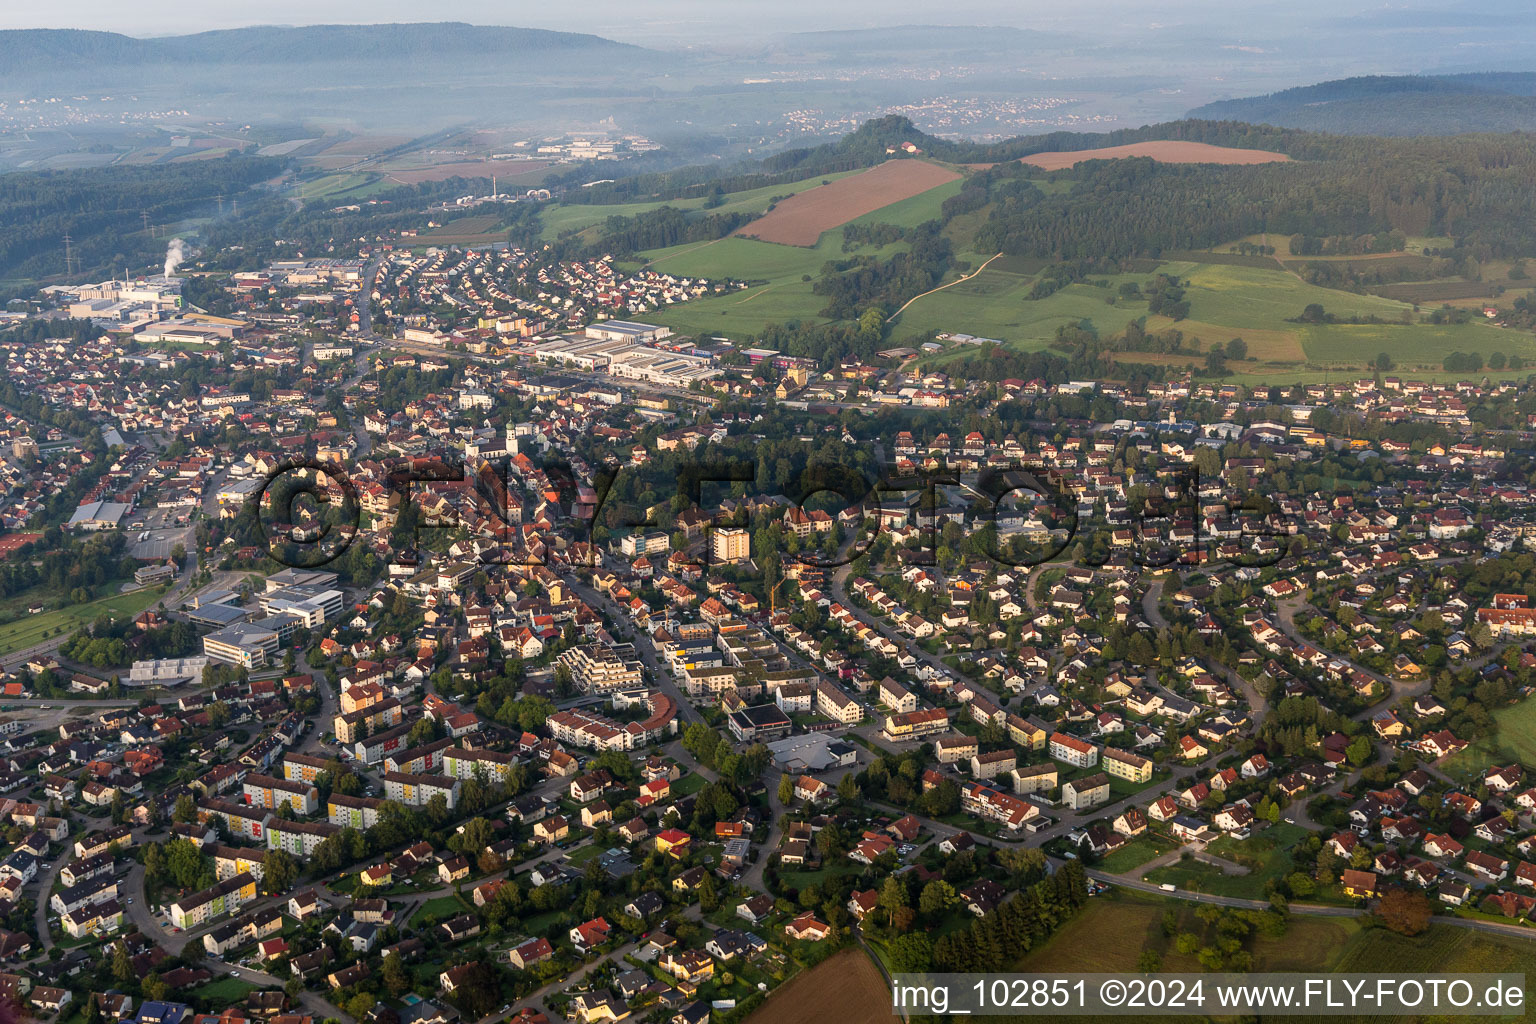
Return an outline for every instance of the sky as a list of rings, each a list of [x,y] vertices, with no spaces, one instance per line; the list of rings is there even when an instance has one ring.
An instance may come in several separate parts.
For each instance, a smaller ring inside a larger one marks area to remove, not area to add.
[[[1045,0],[949,0],[938,8],[928,0],[670,0],[578,0],[560,5],[488,0],[438,0],[426,7],[418,0],[369,0],[365,3],[304,0],[268,0],[252,5],[210,4],[203,0],[57,0],[45,5],[10,3],[0,5],[0,28],[88,28],[139,36],[173,34],[258,24],[366,23],[424,21],[457,21],[590,32],[634,42],[686,44],[689,40],[712,41],[803,29],[839,29],[901,24],[1001,25],[1074,31],[1090,35],[1134,27],[1196,22],[1254,32],[1270,20],[1294,29],[1299,22],[1396,7],[1502,7],[1511,0],[1434,0],[1387,3],[1377,0],[1165,0],[1150,5],[1143,0]]]

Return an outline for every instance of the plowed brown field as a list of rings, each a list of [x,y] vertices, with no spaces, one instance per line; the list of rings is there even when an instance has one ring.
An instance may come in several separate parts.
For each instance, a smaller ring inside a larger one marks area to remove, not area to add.
[[[1023,161],[1046,170],[1065,169],[1085,160],[1098,159],[1111,159],[1140,156],[1171,163],[1210,163],[1234,165],[1245,165],[1289,161],[1288,155],[1268,151],[1222,147],[1196,142],[1169,140],[1158,140],[1099,149],[1058,152],[1046,152],[1024,157]]]
[[[778,203],[771,212],[737,230],[736,234],[765,241],[798,246],[814,246],[822,233],[866,214],[919,194],[960,177],[956,171],[919,160],[904,159],[888,161],[863,172],[803,191]]]
[[[865,953],[855,947],[840,952],[813,968],[798,975],[768,997],[767,1001],[748,1018],[748,1024],[900,1024],[892,1009],[892,996],[880,971]]]

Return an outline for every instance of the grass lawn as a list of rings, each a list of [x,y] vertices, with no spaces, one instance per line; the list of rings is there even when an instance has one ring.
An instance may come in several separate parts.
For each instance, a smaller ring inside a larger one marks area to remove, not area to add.
[[[606,848],[596,843],[591,843],[577,849],[569,855],[568,862],[573,866],[580,866],[602,855]]]
[[[132,616],[154,605],[166,591],[162,585],[123,594],[116,594],[83,604],[23,618],[0,626],[0,654],[26,649],[62,633],[72,633],[104,614],[114,617]]]
[[[1131,841],[1124,846],[1105,857],[1098,866],[1105,871],[1117,874],[1125,874],[1178,845],[1175,841],[1165,837],[1148,833]]]
[[[670,794],[675,797],[685,797],[699,792],[708,781],[698,772],[691,772],[670,785]]]
[[[419,927],[429,922],[442,921],[468,909],[469,905],[455,894],[427,900],[411,918],[412,927]]]
[[[558,909],[531,916],[523,919],[522,928],[526,934],[534,936],[543,935],[552,924],[566,920],[569,915],[569,909]]]
[[[1300,826],[1278,824],[1242,841],[1223,836],[1211,842],[1206,849],[1210,854],[1250,868],[1246,875],[1225,875],[1218,868],[1192,858],[1184,859],[1149,872],[1145,879],[1159,884],[1172,883],[1181,888],[1208,894],[1264,900],[1266,883],[1289,872],[1291,863],[1289,851],[1306,833]]]

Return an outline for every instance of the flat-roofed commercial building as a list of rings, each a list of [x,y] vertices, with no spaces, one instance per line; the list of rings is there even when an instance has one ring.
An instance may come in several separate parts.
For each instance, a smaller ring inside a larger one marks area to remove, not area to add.
[[[203,637],[203,648],[206,655],[214,660],[250,669],[264,666],[275,660],[280,647],[279,631],[256,623],[236,622]]]

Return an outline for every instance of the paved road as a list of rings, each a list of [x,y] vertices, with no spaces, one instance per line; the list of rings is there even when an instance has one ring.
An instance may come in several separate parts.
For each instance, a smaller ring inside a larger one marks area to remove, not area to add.
[[[577,579],[570,573],[563,578],[576,594],[591,607],[607,614],[615,622],[615,632],[623,639],[631,641],[649,672],[652,684],[672,698],[679,706],[679,717],[683,726],[704,720],[674,681],[668,668],[661,663],[649,638],[642,635],[625,610],[605,594]]]
[[[49,912],[49,899],[54,885],[60,871],[73,857],[72,843],[66,845],[65,850],[39,874],[38,879],[33,883],[37,888],[35,896],[35,922],[37,936],[44,951],[52,949],[54,945],[48,916]]]
[[[1261,725],[1269,710],[1268,703],[1253,683],[1215,659],[1204,659],[1204,663],[1230,686],[1240,693],[1249,706],[1254,731]],[[1166,629],[1170,624],[1161,611],[1160,602],[1164,584],[1160,579],[1149,584],[1142,597],[1142,611],[1147,622],[1158,629]]]

